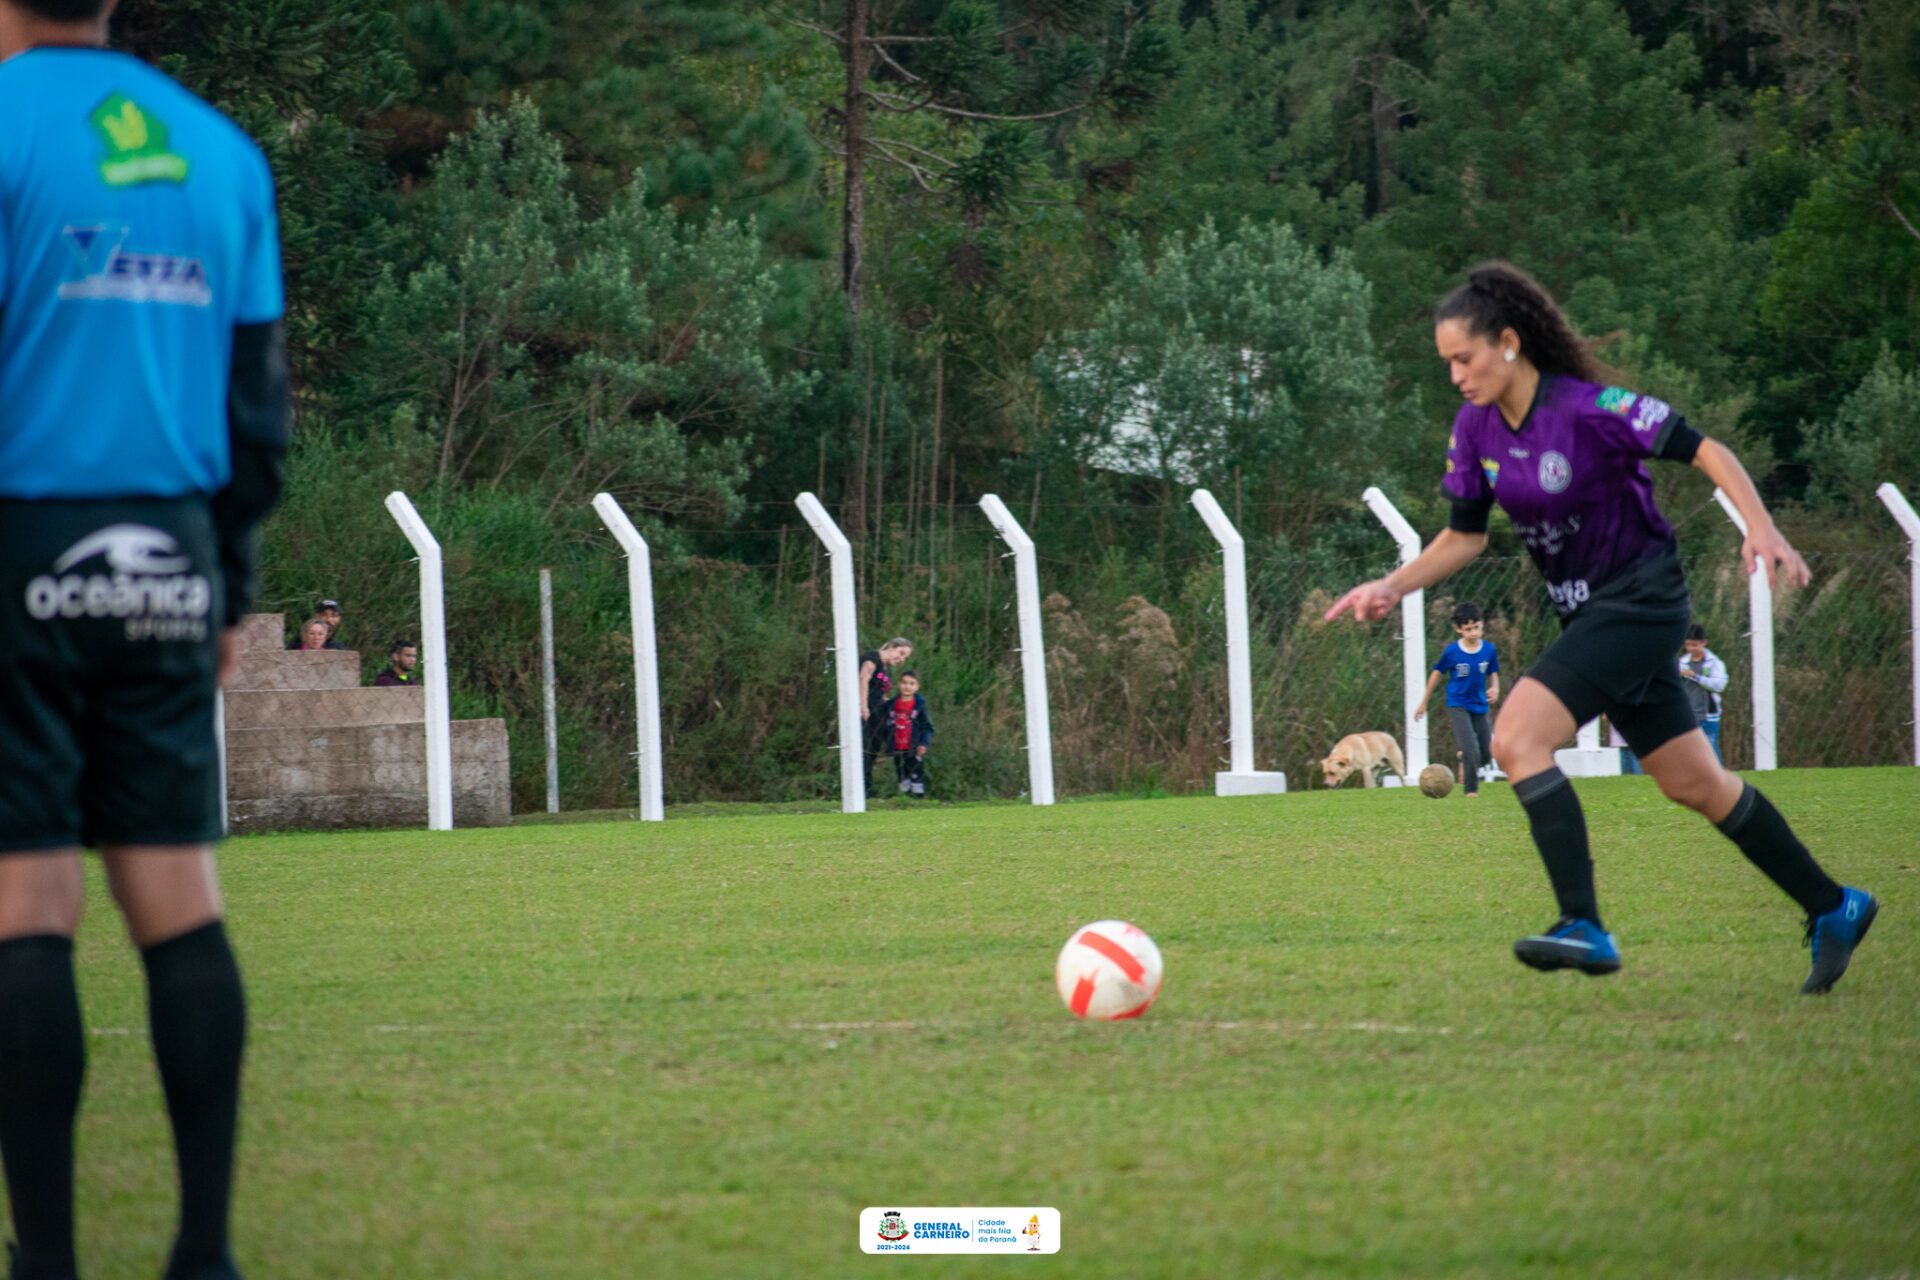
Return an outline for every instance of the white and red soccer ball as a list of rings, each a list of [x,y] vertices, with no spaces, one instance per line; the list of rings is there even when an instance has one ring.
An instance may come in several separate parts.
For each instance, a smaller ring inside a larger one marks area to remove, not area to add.
[[[1150,937],[1136,926],[1120,920],[1100,920],[1078,929],[1063,947],[1056,964],[1056,985],[1061,998],[1073,1015],[1107,1021],[1138,1017],[1150,1006],[1160,990],[1164,968],[1160,951]]]

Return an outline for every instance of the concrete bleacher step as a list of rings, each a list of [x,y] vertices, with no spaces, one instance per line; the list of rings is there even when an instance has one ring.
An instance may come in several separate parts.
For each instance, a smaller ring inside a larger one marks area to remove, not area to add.
[[[235,678],[230,690],[337,690],[358,688],[362,682],[361,656],[352,650],[319,650],[315,651],[258,649],[242,651],[237,657]]]
[[[387,723],[319,728],[287,725],[230,731],[227,738],[230,821],[238,828],[254,830],[409,825],[424,823],[427,812],[423,722],[410,725]],[[509,819],[508,743],[504,721],[493,719],[450,722],[455,824],[461,826],[506,825]],[[402,694],[418,691],[378,690]]]
[[[360,653],[340,650],[285,650],[285,614],[251,614],[241,620],[236,681],[224,692],[229,822],[232,832],[423,825],[428,813],[425,761],[425,691],[423,687],[362,687]],[[461,827],[506,825],[510,820],[509,746],[503,719],[451,722],[454,823]]]
[[[284,727],[314,728],[425,723],[424,689],[419,687],[346,687],[329,689],[229,689],[225,695],[227,732]]]

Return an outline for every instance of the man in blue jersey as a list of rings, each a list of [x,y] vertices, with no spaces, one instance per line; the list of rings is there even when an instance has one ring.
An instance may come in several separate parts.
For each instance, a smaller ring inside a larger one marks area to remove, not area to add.
[[[233,125],[162,74],[104,48],[112,0],[0,0],[0,299],[0,1139],[17,1242],[10,1250],[12,1280],[68,1280],[78,1274],[73,1235],[73,1133],[84,1069],[84,1044],[71,952],[83,902],[81,848],[95,847],[148,978],[150,1032],[175,1142],[182,1202],[167,1280],[232,1280],[227,1228],[245,1017],[242,983],[224,928],[211,846],[222,831],[213,712],[216,677],[233,655],[232,630],[253,594],[258,523],[277,497],[289,423],[282,290],[272,179],[261,152]]]

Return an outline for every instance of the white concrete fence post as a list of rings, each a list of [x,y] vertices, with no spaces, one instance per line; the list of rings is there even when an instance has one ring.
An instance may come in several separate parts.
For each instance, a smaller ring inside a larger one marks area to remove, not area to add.
[[[1912,654],[1912,695],[1914,763],[1920,766],[1920,517],[1899,489],[1891,483],[1884,483],[1875,491],[1909,540],[1910,578],[1910,622],[1909,641]]]
[[[1773,598],[1766,565],[1749,567],[1748,580],[1750,607],[1754,766],[1757,771],[1777,769],[1776,743],[1777,737],[1775,682]],[[1743,537],[1747,534],[1746,523],[1725,491],[1715,488],[1714,496]]]
[[[1036,805],[1051,805],[1055,802],[1046,666],[1034,543],[997,495],[986,494],[979,504],[1011,549],[1015,559],[1017,607],[1027,730],[1031,802]]]
[[[387,496],[385,504],[416,552],[420,568],[421,637],[419,663],[424,672],[425,732],[429,830],[452,830],[453,816],[448,675],[449,667],[445,625],[443,557],[438,543],[404,492],[396,491]]]
[[[559,813],[557,713],[555,678],[552,578],[550,567],[541,567],[540,572],[543,712],[543,721],[546,756],[547,812]]]
[[[656,632],[649,546],[611,495],[600,492],[591,503],[627,555],[637,717],[637,756],[641,821],[664,821],[663,770]]]
[[[1403,722],[1405,741],[1405,760],[1409,777],[1416,779],[1429,762],[1428,737],[1424,724],[1415,720],[1415,712],[1424,700],[1427,669],[1423,589],[1406,594],[1401,601],[1401,618],[1403,630]],[[1422,548],[1419,538],[1410,524],[1378,487],[1368,487],[1363,494],[1363,499],[1397,543],[1399,564],[1404,566],[1419,555]]]
[[[1228,657],[1230,719],[1230,772],[1216,772],[1216,796],[1285,793],[1285,772],[1256,771],[1255,763],[1253,710],[1244,540],[1209,490],[1196,488],[1190,499],[1222,548]]]
[[[830,559],[830,581],[835,640],[834,648],[843,813],[866,812],[866,776],[859,676],[859,649],[851,545],[815,494],[803,491],[796,500],[797,507],[825,547]]]
[[[229,814],[229,784],[227,770],[227,748],[224,718],[224,692],[216,683],[214,694],[214,716],[217,763],[220,779],[220,791],[223,834],[227,833],[230,825]]]

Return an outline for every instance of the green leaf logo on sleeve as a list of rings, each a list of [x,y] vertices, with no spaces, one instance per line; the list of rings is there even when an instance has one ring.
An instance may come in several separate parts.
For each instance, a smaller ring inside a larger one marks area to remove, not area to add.
[[[167,151],[167,126],[150,112],[122,94],[114,93],[97,106],[89,118],[105,145],[107,151],[99,166],[102,179],[111,187],[122,187],[154,182],[182,183],[187,177],[189,165],[186,157]]]

